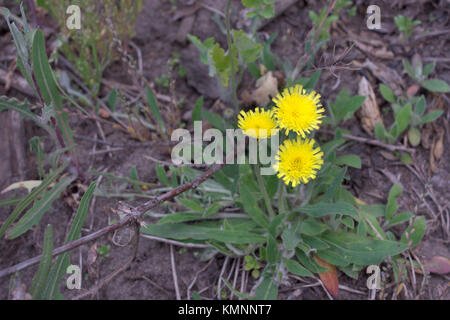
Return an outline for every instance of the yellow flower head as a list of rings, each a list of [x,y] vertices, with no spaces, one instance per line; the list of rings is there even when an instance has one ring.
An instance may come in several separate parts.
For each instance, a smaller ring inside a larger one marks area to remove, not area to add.
[[[253,111],[249,111],[247,112],[241,111],[238,117],[238,126],[242,129],[244,134],[258,139],[271,137],[272,132],[270,131],[277,128],[277,124],[274,118],[274,111],[272,110],[267,111],[263,109],[257,108]]]
[[[315,140],[311,139],[302,140],[298,137],[297,140],[287,140],[280,148],[276,157],[277,162],[273,167],[277,173],[278,177],[283,179],[283,180],[287,186],[291,182],[293,187],[295,187],[302,182],[306,184],[311,179],[315,179],[317,171],[320,169],[323,162],[322,158],[323,154],[319,147],[314,148]]]
[[[273,100],[275,104],[275,113],[280,129],[286,129],[286,135],[288,135],[291,130],[300,134],[304,139],[306,135],[305,132],[308,133],[314,129],[319,129],[318,125],[323,121],[319,120],[325,115],[320,114],[325,111],[320,102],[320,95],[313,91],[311,93],[307,93],[300,84],[294,87],[288,88],[283,91],[282,94],[278,94]]]

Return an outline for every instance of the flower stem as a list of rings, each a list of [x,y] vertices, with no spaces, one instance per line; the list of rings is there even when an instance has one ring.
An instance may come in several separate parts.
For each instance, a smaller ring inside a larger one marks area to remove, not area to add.
[[[273,210],[271,203],[271,201],[267,192],[264,181],[261,174],[261,169],[259,163],[257,163],[256,166],[256,176],[259,187],[260,186],[265,203],[267,209],[269,213],[271,220],[273,220],[276,216]]]
[[[231,56],[230,62],[231,66],[230,87],[231,90],[232,100],[236,116],[239,112],[239,106],[237,96],[237,86],[235,82],[235,72],[234,74],[235,66],[235,62],[233,58],[233,54],[231,30],[231,20],[230,16],[231,12],[231,0],[227,0],[225,11],[226,32],[227,34],[227,44],[229,53]]]

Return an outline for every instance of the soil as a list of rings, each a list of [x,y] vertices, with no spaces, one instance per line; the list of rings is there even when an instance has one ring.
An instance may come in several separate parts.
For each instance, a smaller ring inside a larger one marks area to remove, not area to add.
[[[377,89],[380,82],[368,69],[351,70],[345,66],[352,61],[363,62],[368,59],[395,71],[405,80],[405,90],[415,83],[403,72],[402,59],[411,59],[416,53],[425,61],[438,61],[433,76],[450,83],[450,38],[448,32],[403,43],[399,42],[399,33],[394,23],[394,16],[400,13],[423,22],[417,30],[431,32],[450,29],[448,1],[359,1],[354,1],[357,9],[355,16],[343,15],[338,24],[332,26],[331,38],[325,49],[321,50],[315,67],[323,69],[317,90],[322,94],[324,103],[333,100],[341,89],[348,88],[352,94],[357,94],[360,77],[366,76],[376,92],[381,110],[390,108],[382,99]],[[384,203],[394,182],[403,185],[403,193],[399,200],[400,211],[408,211],[425,216],[428,222],[427,232],[422,243],[412,251],[423,261],[437,255],[449,258],[449,216],[450,168],[448,95],[434,95],[422,89],[420,93],[427,95],[428,109],[441,108],[445,114],[424,129],[429,133],[430,144],[417,146],[413,164],[409,167],[387,155],[385,149],[362,143],[352,143],[344,152],[360,155],[362,162],[362,169],[349,169],[348,189],[361,200],[370,203]],[[196,1],[177,1],[177,10],[173,8],[170,0],[147,0],[136,22],[136,34],[133,40],[142,53],[143,75],[151,82],[169,72],[169,61],[175,52],[180,54],[181,64],[186,69],[186,77],[173,73],[177,99],[184,99],[182,114],[189,114],[195,101],[202,95],[205,99],[204,108],[211,109],[220,94],[214,81],[207,76],[208,68],[200,62],[198,49],[187,41],[177,39],[181,26],[186,27],[185,16],[174,21],[174,16]],[[97,292],[92,299],[172,299],[176,297],[173,281],[169,244],[141,238],[138,253],[132,265]],[[0,239],[0,270],[41,254],[45,226],[52,223],[55,234],[55,247],[63,244],[68,226],[76,211],[76,204],[89,181],[84,181],[79,188],[70,188],[43,218],[40,225],[15,240]],[[77,150],[83,171],[91,169],[104,170],[119,176],[128,176],[131,168],[135,166],[142,181],[157,182],[153,161],[146,160],[145,155],[164,160],[169,158],[167,150],[155,147],[131,148],[117,152],[93,154],[94,142],[77,139]],[[304,52],[304,40],[312,25],[308,15],[309,9],[317,12],[326,5],[326,1],[309,1],[299,0],[258,32],[263,37],[278,33],[271,50],[294,65]],[[198,278],[192,289],[206,299],[217,298],[216,286],[225,258],[217,254],[210,263],[199,258],[200,250],[174,247],[179,286],[182,298],[186,298],[189,286],[198,272]],[[96,284],[96,280],[121,267],[132,254],[131,245],[117,247],[109,236],[97,240],[96,246],[111,245],[108,257],[98,257],[82,287],[86,289]],[[225,47],[226,39],[217,24],[212,21],[213,11],[203,7],[190,14],[194,19],[190,33],[203,40],[213,36]],[[0,190],[21,178],[28,180],[37,179],[36,160],[30,152],[26,153],[28,168],[20,174],[13,174],[6,164],[11,162],[11,155],[3,151],[10,147],[2,142],[0,148],[4,154],[0,156]],[[110,209],[117,206],[117,199],[96,197],[95,205],[91,208],[82,234],[86,235],[106,225],[113,216]],[[413,296],[400,292],[396,299],[450,299],[447,275],[430,274],[422,290]],[[281,285],[279,299],[329,299],[321,286],[303,287],[304,283],[291,277],[288,282]],[[354,46],[342,60],[329,67],[352,43],[352,34],[367,42],[379,41],[394,54],[392,58],[383,59]],[[357,281],[339,272],[339,284],[364,293],[356,293],[341,289],[337,299],[369,299],[366,284],[367,276],[362,271]],[[73,111],[68,119],[76,135],[100,140],[101,133],[93,120],[82,118]],[[104,76],[107,80],[127,85],[133,85],[132,71],[126,63],[117,61],[106,69]],[[14,53],[11,38],[3,21],[0,25],[0,68],[7,70],[10,62],[1,58]],[[102,126],[106,140],[119,144],[138,143],[136,139],[105,122]],[[381,9],[382,29],[370,31],[366,27],[366,7],[376,3]],[[88,272],[87,259],[93,243],[74,250],[71,255],[71,263],[78,264],[82,260],[84,273]],[[351,135],[368,137],[356,116],[342,124]],[[443,155],[430,164],[430,149],[443,129],[444,133]],[[29,138],[45,134],[28,121],[24,121],[24,149]],[[20,280],[27,285],[31,284],[37,265],[20,271]],[[8,299],[9,279],[5,277],[0,279],[0,299]],[[208,7],[222,11],[226,1],[203,0]],[[31,98],[12,87],[6,94],[20,99]],[[240,92],[255,85],[251,77],[244,77]],[[13,207],[1,207],[0,221],[4,221],[12,211]],[[154,91],[164,95],[171,95],[168,88],[155,83]],[[61,286],[61,291],[68,300],[79,293]],[[235,24],[242,23],[242,8],[236,4]],[[392,299],[395,287],[386,288],[386,299]],[[403,224],[393,230],[397,237],[407,226]],[[422,275],[416,274],[417,287],[422,283]],[[409,279],[405,284],[409,291],[413,285]],[[96,150],[102,150],[106,147],[96,143]],[[247,288],[251,288],[255,281],[250,278]],[[4,3],[17,12],[15,4]],[[130,48],[129,52],[137,59],[136,51]],[[319,137],[326,139],[328,134],[319,132]],[[109,88],[102,88],[102,94],[107,95]],[[130,204],[137,204],[143,200],[135,199]],[[0,94],[6,93],[0,82]],[[49,144],[44,147],[50,151],[54,147]],[[0,196],[0,200],[8,198],[9,194]],[[412,171],[419,171],[419,177]]]

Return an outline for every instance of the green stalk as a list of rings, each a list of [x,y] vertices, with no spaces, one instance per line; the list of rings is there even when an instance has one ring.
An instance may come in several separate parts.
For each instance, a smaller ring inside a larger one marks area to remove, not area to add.
[[[276,216],[273,210],[269,196],[265,187],[265,184],[261,174],[261,169],[259,163],[257,163],[256,166],[256,175],[257,181],[261,189],[265,204],[270,216],[271,220],[273,220]]]

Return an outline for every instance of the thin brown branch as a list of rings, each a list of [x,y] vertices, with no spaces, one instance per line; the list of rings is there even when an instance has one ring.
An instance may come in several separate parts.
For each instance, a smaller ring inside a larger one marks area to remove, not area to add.
[[[157,206],[163,202],[170,200],[182,193],[190,189],[195,189],[202,183],[223,167],[225,163],[220,164],[216,164],[209,170],[197,178],[170,191],[159,196],[155,199],[150,200],[139,206],[130,210],[121,209],[127,215],[118,222],[103,228],[91,234],[66,244],[53,250],[53,257],[71,250],[105,235],[135,221],[139,221],[141,216],[147,211]],[[0,278],[17,272],[38,263],[42,259],[42,254],[13,266],[7,268],[0,271]]]

